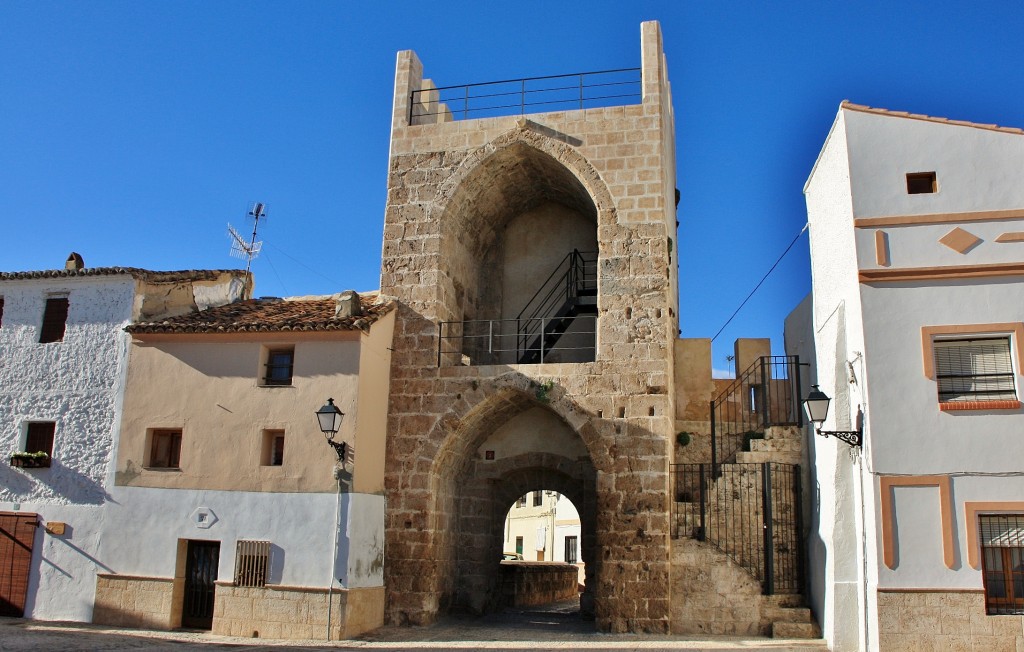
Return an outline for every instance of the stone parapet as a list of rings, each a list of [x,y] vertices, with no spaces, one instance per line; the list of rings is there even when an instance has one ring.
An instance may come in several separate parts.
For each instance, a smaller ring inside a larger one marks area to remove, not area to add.
[[[502,603],[506,606],[520,607],[569,600],[578,596],[578,568],[574,565],[557,562],[537,562],[503,561],[501,565],[501,581]]]

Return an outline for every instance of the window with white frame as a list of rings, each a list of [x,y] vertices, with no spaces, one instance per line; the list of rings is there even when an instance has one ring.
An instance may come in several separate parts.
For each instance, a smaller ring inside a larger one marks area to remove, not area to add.
[[[242,587],[264,587],[269,579],[271,545],[269,541],[238,540],[236,546],[234,581],[235,586]]]
[[[939,402],[996,401],[1017,399],[1011,353],[1010,337],[988,337],[986,338],[935,340],[933,344],[935,359],[935,371],[938,388]]]
[[[1024,614],[1024,514],[1005,514],[980,516],[979,528],[982,559],[983,580],[986,602],[986,610],[989,615],[1008,614]]]

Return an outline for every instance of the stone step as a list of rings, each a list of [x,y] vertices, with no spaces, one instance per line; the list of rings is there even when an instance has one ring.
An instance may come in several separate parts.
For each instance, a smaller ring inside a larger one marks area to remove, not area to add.
[[[750,442],[751,452],[790,452],[801,453],[803,448],[802,441],[794,439],[755,439]]]
[[[802,427],[794,426],[769,426],[765,431],[765,439],[792,439],[803,440],[803,431]]]
[[[764,599],[767,605],[775,607],[804,607],[804,597],[798,594],[775,594],[770,596],[764,596]]]
[[[821,637],[820,629],[816,623],[773,622],[772,627],[772,638],[801,639],[815,639]]]
[[[755,463],[774,462],[790,464],[800,464],[803,457],[801,453],[787,452],[738,452],[736,458],[737,463]]]
[[[783,622],[792,623],[815,623],[813,615],[809,608],[803,607],[777,607],[766,605],[762,608],[762,617],[777,623]]]

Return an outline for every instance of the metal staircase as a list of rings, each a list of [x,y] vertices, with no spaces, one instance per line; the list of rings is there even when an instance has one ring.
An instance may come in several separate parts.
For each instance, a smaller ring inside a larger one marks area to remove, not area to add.
[[[597,315],[597,253],[574,250],[564,258],[540,288],[516,317],[517,335],[517,360],[519,364],[535,364],[544,362],[545,353],[552,350],[577,318],[582,315]]]

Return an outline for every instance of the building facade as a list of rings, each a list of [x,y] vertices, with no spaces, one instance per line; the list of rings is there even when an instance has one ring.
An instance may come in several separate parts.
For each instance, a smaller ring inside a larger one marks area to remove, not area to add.
[[[123,328],[137,319],[159,319],[244,298],[251,289],[251,279],[242,271],[153,272],[134,268],[86,268],[78,254],[72,254],[63,270],[0,273],[0,448],[5,456],[0,467],[0,521],[6,536],[0,538],[0,578],[2,614],[49,620],[91,621],[96,573],[104,570],[99,550],[104,534],[104,509],[110,502],[111,475],[128,357],[128,337]]]
[[[1024,244],[1024,131],[901,113],[843,103],[805,188],[810,231],[813,294],[786,321],[787,349],[815,362],[816,383],[833,401],[823,431],[862,431],[863,445],[850,447],[834,439],[813,438],[810,459],[818,490],[813,501],[810,544],[811,600],[832,649],[1017,649],[1022,643],[1024,524],[1024,464],[1014,453],[1024,420],[1021,408]]]
[[[337,296],[248,300],[160,321],[136,323],[128,327],[132,339],[112,495],[105,514],[106,534],[97,552],[104,568],[97,574],[94,622],[165,629],[191,627],[234,636],[337,640],[383,624],[383,459],[390,351],[394,318],[392,303],[347,292]],[[327,446],[313,413],[330,400],[345,416],[334,441],[345,449]]]

